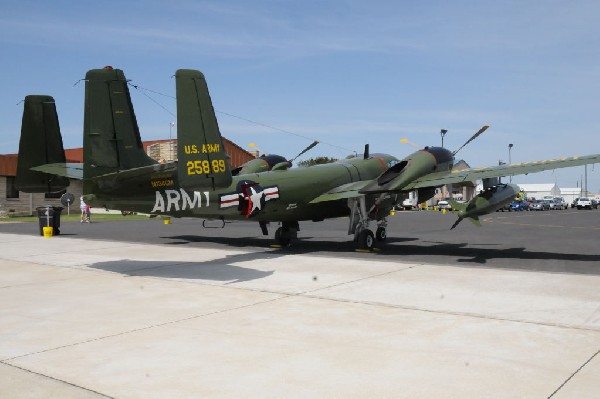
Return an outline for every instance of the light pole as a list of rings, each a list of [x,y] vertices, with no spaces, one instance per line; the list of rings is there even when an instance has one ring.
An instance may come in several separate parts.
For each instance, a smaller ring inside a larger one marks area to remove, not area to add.
[[[511,158],[511,150],[513,146],[513,145],[511,142],[508,146],[508,152],[509,162],[509,166],[512,163]],[[512,182],[512,174],[509,179],[510,182]]]
[[[444,146],[444,137],[448,131],[447,129],[441,129],[440,133],[441,135],[441,145],[443,149]]]
[[[173,128],[175,124],[174,122],[170,122],[169,125],[169,147],[170,157],[170,161],[173,161],[173,150],[172,133],[172,128]]]

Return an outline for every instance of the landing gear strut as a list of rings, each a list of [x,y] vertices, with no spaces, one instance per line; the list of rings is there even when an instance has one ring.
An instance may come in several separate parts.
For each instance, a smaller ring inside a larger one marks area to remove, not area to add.
[[[282,222],[282,226],[277,229],[275,233],[275,240],[277,244],[283,247],[286,247],[290,245],[291,241],[297,238],[297,232],[300,230],[298,222],[294,221],[295,222]]]
[[[378,226],[375,235],[369,228],[369,224],[371,220],[368,216],[373,208],[367,212],[365,196],[361,197],[349,199],[349,204],[351,211],[350,218],[350,222],[348,234],[354,234],[354,241],[358,244],[358,248],[362,250],[372,250],[376,240],[382,242],[386,240],[387,236],[387,221],[384,217],[378,222]]]

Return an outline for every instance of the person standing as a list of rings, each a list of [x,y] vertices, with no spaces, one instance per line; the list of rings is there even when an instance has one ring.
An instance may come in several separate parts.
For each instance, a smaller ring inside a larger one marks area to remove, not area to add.
[[[88,211],[89,213],[89,206],[84,202],[83,195],[82,197],[81,195],[80,200],[81,219],[80,221],[81,223],[88,222],[89,224],[89,216]]]

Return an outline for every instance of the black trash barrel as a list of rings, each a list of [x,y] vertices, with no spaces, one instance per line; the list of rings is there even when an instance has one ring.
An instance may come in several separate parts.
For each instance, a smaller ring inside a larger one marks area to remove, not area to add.
[[[43,236],[43,227],[53,227],[53,235],[60,235],[60,218],[63,207],[52,206],[47,204],[46,206],[42,206],[36,207],[37,214],[39,223],[39,234]]]

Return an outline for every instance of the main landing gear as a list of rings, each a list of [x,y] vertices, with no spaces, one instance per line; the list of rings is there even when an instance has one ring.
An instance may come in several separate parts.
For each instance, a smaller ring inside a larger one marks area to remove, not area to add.
[[[348,234],[354,234],[354,240],[358,245],[358,250],[372,250],[376,240],[382,242],[386,240],[387,236],[387,220],[384,218],[379,221],[375,234],[369,229],[369,224],[371,220],[368,216],[366,205],[365,196],[362,197],[349,199],[349,204],[351,211],[350,218],[350,222]]]
[[[297,233],[300,229],[299,230],[299,225],[297,221],[291,222],[282,222],[282,225],[276,230],[275,234],[275,238],[276,244],[282,247],[286,247],[290,245],[291,241],[297,238]]]

